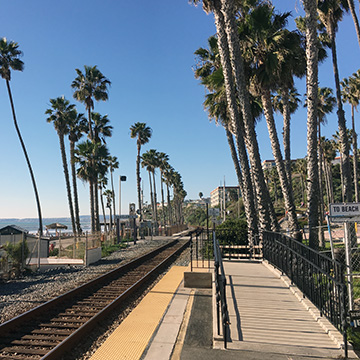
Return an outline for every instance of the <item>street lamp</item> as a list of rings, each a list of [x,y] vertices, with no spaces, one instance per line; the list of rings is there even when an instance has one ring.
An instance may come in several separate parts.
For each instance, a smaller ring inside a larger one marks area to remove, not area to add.
[[[126,181],[127,180],[126,176],[124,176],[120,175],[119,178],[119,218],[121,218],[121,183],[122,181]]]

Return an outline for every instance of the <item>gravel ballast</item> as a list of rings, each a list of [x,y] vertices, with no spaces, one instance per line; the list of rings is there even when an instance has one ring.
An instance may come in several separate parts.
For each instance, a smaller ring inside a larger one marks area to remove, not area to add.
[[[172,239],[155,239],[138,240],[136,246],[131,243],[129,247],[113,253],[107,257],[87,267],[76,267],[56,268],[42,272],[36,272],[22,278],[8,281],[0,283],[0,324],[51,299],[92,279],[147,252],[172,240]]]

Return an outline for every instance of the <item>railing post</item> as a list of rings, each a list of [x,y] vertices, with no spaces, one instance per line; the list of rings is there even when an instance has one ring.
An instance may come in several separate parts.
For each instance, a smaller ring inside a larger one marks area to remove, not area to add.
[[[193,266],[192,262],[193,254],[193,248],[192,237],[192,233],[190,236],[190,259],[191,273],[193,270]]]

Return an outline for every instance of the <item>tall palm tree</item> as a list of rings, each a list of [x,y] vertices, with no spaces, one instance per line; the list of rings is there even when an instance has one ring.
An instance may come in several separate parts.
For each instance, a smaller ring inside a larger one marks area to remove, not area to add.
[[[77,174],[79,178],[89,183],[91,222],[91,228],[93,232],[98,230],[98,224],[99,220],[95,218],[94,203],[95,196],[93,192],[98,190],[94,188],[94,186],[100,176],[106,174],[108,166],[107,160],[109,157],[109,152],[105,145],[87,140],[81,143],[79,143],[75,151],[75,160],[79,167],[78,166]]]
[[[336,99],[332,95],[332,89],[326,87],[318,89],[318,102],[317,106],[318,114],[318,167],[319,173],[318,175],[319,183],[319,242],[321,247],[325,247],[323,230],[321,226],[324,220],[324,207],[323,186],[322,177],[323,179],[324,160],[324,156],[322,148],[321,137],[321,125],[326,123],[326,115],[332,112],[336,102]]]
[[[221,10],[224,16],[224,22],[230,56],[231,66],[234,76],[237,92],[236,92],[243,116],[243,123],[247,141],[247,146],[254,180],[256,188],[256,194],[259,205],[263,201],[270,205],[270,201],[261,164],[261,160],[258,145],[255,129],[255,124],[251,108],[250,94],[248,92],[248,84],[247,65],[244,58],[244,53],[241,48],[241,43],[238,39],[238,31],[234,8],[235,2],[227,0],[221,0]],[[243,28],[243,20],[248,18],[250,10],[258,7],[267,2],[255,0],[235,3],[238,7],[239,19],[240,25],[239,29]],[[266,207],[258,207],[260,227],[266,229],[268,226],[268,217],[264,211]],[[270,206],[268,210],[271,219],[271,223],[273,230],[278,230],[277,220]]]
[[[51,108],[47,109],[45,112],[45,114],[50,116],[46,119],[48,123],[53,123],[54,127],[58,134],[61,154],[63,168],[65,179],[68,201],[71,220],[73,233],[76,234],[77,232],[77,228],[75,224],[75,220],[73,204],[71,191],[70,180],[67,161],[64,139],[63,137],[69,133],[69,120],[70,114],[74,109],[75,105],[72,104],[63,96],[54,99],[50,99]]]
[[[91,112],[91,116],[93,123],[94,142],[101,142],[105,144],[106,144],[106,137],[110,137],[112,136],[112,132],[113,126],[109,125],[110,121],[107,115],[102,116],[102,115],[96,112]]]
[[[148,171],[149,179],[150,192],[150,196],[152,211],[152,218],[154,222],[156,222],[156,218],[155,211],[156,204],[154,198],[153,183],[151,175],[155,173],[155,170],[154,157],[148,150],[147,152],[143,153],[141,157],[141,166],[147,170]]]
[[[116,156],[110,156],[108,160],[109,164],[109,168],[111,183],[111,187],[113,199],[112,198],[113,203],[113,207],[114,219],[116,219],[116,212],[115,199],[115,195],[113,179],[113,174],[114,170],[119,168],[119,163]]]
[[[287,176],[281,151],[273,114],[273,110],[271,100],[271,91],[277,87],[283,80],[279,74],[282,70],[282,61],[286,61],[287,57],[286,54],[290,49],[286,46],[294,37],[294,33],[288,31],[285,27],[289,13],[279,14],[275,14],[273,7],[267,4],[263,4],[253,10],[244,25],[244,35],[248,33],[247,41],[243,43],[247,59],[253,60],[251,81],[253,86],[253,91],[260,96],[268,129],[273,154],[279,176],[285,203],[285,208],[288,218],[290,232],[294,235],[299,236],[299,227],[293,197],[291,184]]]
[[[160,164],[159,159],[159,154],[155,149],[151,149],[142,155],[142,166],[144,167],[146,166],[148,171],[152,174],[153,182],[153,206],[154,216],[153,218],[155,222],[155,226],[158,222],[157,205],[157,196],[156,185],[155,174],[156,168],[158,168]]]
[[[68,121],[69,131],[70,153],[70,162],[71,166],[72,180],[74,200],[74,208],[76,228],[79,235],[82,232],[80,220],[80,214],[78,197],[77,182],[76,170],[75,163],[75,145],[81,138],[86,131],[87,121],[82,113],[77,113],[76,109],[75,109],[69,113]]]
[[[336,32],[338,28],[338,24],[342,19],[344,12],[348,10],[348,4],[347,0],[318,0],[318,12],[320,20],[324,24],[327,33],[330,39],[334,76],[335,80],[336,98],[337,101],[338,129],[341,142],[342,164],[343,173],[342,174],[342,179],[344,186],[344,191],[345,201],[348,202],[352,201],[351,180],[351,175],[349,157],[349,147],[346,128],[346,121],[342,102],[338,66],[337,62],[336,39]]]
[[[163,221],[163,225],[166,226],[166,213],[165,209],[164,192],[163,186],[164,178],[164,173],[169,166],[170,166],[168,162],[169,161],[169,157],[166,153],[160,152],[158,154],[158,166],[160,171],[161,189],[161,195],[162,209]]]
[[[111,190],[107,189],[108,190],[105,190],[103,195],[105,196],[107,200],[107,204],[106,207],[109,208],[109,217],[110,229],[112,229],[112,223],[113,225],[112,216],[112,210],[113,192]]]
[[[173,167],[169,166],[164,172],[163,177],[164,175],[164,180],[167,187],[167,202],[169,225],[173,225],[172,209],[170,197],[170,187],[171,187],[173,182],[172,180],[174,176],[174,173],[175,171]]]
[[[77,76],[72,83],[71,87],[75,90],[73,95],[76,100],[85,104],[85,107],[88,113],[88,118],[89,132],[91,141],[94,137],[92,123],[91,112],[94,108],[94,100],[99,101],[104,101],[108,100],[108,88],[111,84],[110,80],[106,78],[96,66],[93,67],[85,65],[84,68],[84,73],[79,69],[75,69]]]
[[[106,235],[108,232],[106,217],[105,208],[103,198],[103,196],[106,196],[104,191],[104,193],[103,194],[103,189],[106,189],[108,181],[107,177],[103,175],[100,175],[98,181],[98,185],[100,193],[100,199],[103,213],[104,227]],[[112,225],[111,221],[110,224],[109,230],[111,229]]]
[[[354,110],[357,110],[357,106],[359,105],[360,95],[360,69],[349,78],[344,78],[341,83],[342,89],[342,96],[344,102],[348,102],[351,106],[352,128],[352,138],[353,160],[353,174],[354,184],[355,198],[355,202],[359,202],[358,170],[358,164],[357,135],[355,127],[355,117]]]
[[[243,197],[248,226],[248,235],[250,247],[258,233],[258,217],[255,208],[254,193],[251,178],[249,162],[245,142],[245,134],[243,126],[243,122],[241,118],[236,99],[236,95],[235,82],[233,77],[230,56],[228,40],[225,30],[226,26],[223,12],[221,10],[222,1],[218,0],[207,0],[203,2],[203,8],[206,13],[212,12],[214,15],[215,24],[217,32],[219,53],[224,74],[226,96],[231,120],[234,130],[237,149],[243,175],[243,180],[244,186]],[[265,219],[259,223],[267,225]],[[192,1],[195,5],[200,1],[194,0]],[[260,211],[260,215],[267,216]],[[248,117],[246,112],[244,117]]]
[[[130,133],[131,138],[137,138],[137,153],[136,168],[137,186],[138,200],[138,204],[140,215],[140,223],[143,218],[142,210],[141,193],[141,188],[140,165],[140,158],[141,146],[147,143],[151,137],[152,133],[152,129],[144,123],[137,122],[130,127],[131,135]]]
[[[358,19],[356,14],[354,2],[353,0],[347,0],[349,9],[352,17],[353,19],[354,24],[356,32],[359,45],[360,47],[360,28]]]
[[[300,101],[299,94],[293,86],[291,89],[285,88],[278,89],[277,95],[274,96],[272,100],[275,111],[279,111],[283,116],[283,137],[284,151],[285,169],[290,183],[291,181],[291,158],[290,135],[290,120],[291,114],[295,113],[298,108]]]
[[[96,112],[91,112],[91,116],[93,123],[93,142],[98,143],[102,143],[106,144],[105,137],[112,137],[112,131],[113,127],[109,124],[110,120],[108,119],[107,115],[102,116],[102,115]],[[97,179],[95,179],[94,186],[94,190],[95,200],[94,198],[95,206],[95,217],[97,225],[97,230],[100,231],[99,216],[99,202],[98,200],[99,196],[97,189],[99,188],[97,183]]]
[[[39,226],[39,233],[41,237],[43,230],[42,219],[41,206],[37,188],[35,178],[27,151],[23,140],[21,134],[17,121],[15,112],[15,108],[13,100],[10,86],[11,76],[11,70],[19,71],[23,71],[24,63],[19,59],[22,53],[19,49],[19,45],[15,42],[12,41],[8,42],[6,38],[0,38],[0,76],[5,80],[7,88],[15,127],[26,161],[29,171],[34,191],[37,207]]]
[[[318,248],[318,233],[316,230],[318,223],[318,191],[319,187],[318,176],[317,145],[317,107],[318,85],[318,43],[317,29],[318,25],[317,18],[317,0],[303,0],[305,15],[306,57],[306,64],[307,68],[306,77],[307,90],[306,90],[308,102],[307,105],[307,163],[308,183],[307,190],[309,233],[309,246],[313,248]]]
[[[77,76],[72,83],[71,86],[74,90],[73,97],[77,100],[85,104],[85,107],[88,113],[88,131],[91,141],[95,142],[95,136],[92,123],[91,110],[94,110],[94,100],[99,101],[104,101],[108,100],[108,88],[111,84],[110,80],[107,79],[95,65],[93,67],[85,65],[84,68],[84,73],[79,69],[75,69]],[[99,228],[98,193],[97,176],[90,181],[94,181],[92,185],[94,188],[92,193],[95,197],[93,210],[94,210],[95,227],[98,232]]]

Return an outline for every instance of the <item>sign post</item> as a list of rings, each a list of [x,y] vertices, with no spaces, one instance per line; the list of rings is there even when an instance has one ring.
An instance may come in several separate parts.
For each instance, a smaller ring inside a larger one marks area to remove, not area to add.
[[[329,217],[332,222],[337,223],[341,222],[344,223],[344,243],[345,247],[346,269],[346,280],[348,288],[349,308],[350,311],[353,310],[353,298],[352,285],[353,281],[352,276],[352,268],[351,247],[352,243],[351,228],[350,223],[354,223],[360,221],[360,203],[341,203],[337,204],[329,204],[330,215]]]

